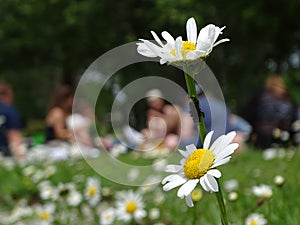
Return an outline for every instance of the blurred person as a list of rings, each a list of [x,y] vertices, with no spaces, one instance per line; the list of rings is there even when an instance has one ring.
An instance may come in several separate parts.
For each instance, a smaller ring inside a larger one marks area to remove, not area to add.
[[[262,91],[252,99],[246,112],[246,117],[253,127],[253,135],[252,140],[257,147],[264,148],[268,148],[273,144],[274,140],[274,134],[279,133],[275,131],[284,131],[283,133],[287,134],[286,132],[290,133],[292,124],[296,119],[297,109],[290,96],[288,92],[284,81],[281,75],[277,74],[271,74],[267,79],[264,87]]]
[[[178,144],[178,135],[180,131],[180,117],[179,113],[180,109],[176,106],[168,104],[164,101],[162,92],[158,89],[152,89],[146,93],[147,103],[149,107],[147,111],[147,128],[142,129],[142,133],[146,139],[157,139],[164,138],[163,142],[165,146],[171,149],[175,148]]]
[[[196,88],[198,95],[198,99],[200,103],[201,110],[204,115],[204,121],[207,132],[214,130],[213,139],[227,133],[231,131],[236,131],[237,134],[234,141],[235,142],[239,143],[241,150],[243,145],[248,138],[252,129],[250,124],[246,120],[241,117],[237,115],[232,113],[225,103],[210,95],[209,93],[205,94],[197,84]],[[197,147],[201,147],[202,145],[196,123],[194,121],[198,120],[198,116],[192,103],[193,108],[191,110],[191,104],[186,103],[183,107],[181,119],[183,120],[181,134],[181,146],[184,146],[188,144],[193,144],[197,146]]]
[[[70,141],[74,140],[73,132],[69,129],[67,127],[66,121],[68,116],[72,114],[72,110],[74,95],[74,91],[72,87],[68,85],[62,85],[56,89],[51,98],[50,107],[45,119],[46,125],[46,142],[54,140]]]
[[[92,135],[90,131],[90,129],[92,122],[96,122],[96,118],[92,108],[88,103],[82,99],[78,99],[75,105],[74,105],[72,114],[68,116],[66,120],[67,128],[73,131],[76,139],[76,141],[89,147],[94,147],[95,145],[93,136],[97,134]]]
[[[13,105],[14,98],[13,91],[10,85],[3,82],[0,85],[0,151],[4,156],[8,156],[13,155],[18,159],[22,159],[25,153],[24,145],[23,147],[22,142],[22,137],[20,129],[21,129],[21,124],[18,112]]]

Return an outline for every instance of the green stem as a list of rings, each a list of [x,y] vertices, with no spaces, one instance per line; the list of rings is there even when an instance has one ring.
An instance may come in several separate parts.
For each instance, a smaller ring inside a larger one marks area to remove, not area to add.
[[[218,204],[220,209],[221,215],[221,219],[222,225],[229,225],[227,214],[223,198],[223,196],[220,184],[219,185],[219,181],[217,178],[217,182],[219,187],[219,191],[215,193],[217,198]]]
[[[207,133],[206,128],[204,122],[204,115],[202,111],[201,110],[200,103],[198,99],[194,77],[194,75],[190,75],[185,72],[185,79],[188,91],[189,97],[193,103],[195,105],[198,116],[198,119],[197,126],[200,136],[202,143],[204,143],[204,140]]]
[[[195,78],[194,80],[195,75],[193,74],[191,75],[185,72],[185,78],[188,91],[189,97],[193,103],[196,109],[198,117],[197,120],[197,126],[200,136],[202,143],[204,143],[205,137],[207,133],[206,128],[204,122],[204,115],[201,109],[200,103],[198,99],[197,90],[196,92]],[[221,187],[219,183],[219,180],[217,178],[217,182],[219,187],[219,191],[215,193],[216,195],[221,214],[221,219],[222,225],[229,225],[227,214],[226,210],[222,193]]]

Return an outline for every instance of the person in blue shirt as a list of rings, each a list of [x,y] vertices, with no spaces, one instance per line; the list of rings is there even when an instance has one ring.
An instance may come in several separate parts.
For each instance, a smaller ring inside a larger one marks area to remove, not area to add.
[[[250,125],[247,121],[231,112],[224,102],[216,98],[204,93],[198,85],[197,87],[198,99],[200,103],[202,111],[204,115],[204,121],[207,132],[214,130],[214,134],[212,139],[214,140],[221,135],[225,134],[231,131],[236,131],[237,133],[235,141],[242,145],[248,137],[252,129]],[[182,140],[181,145],[186,145],[188,140],[191,144],[195,144],[198,148],[199,147],[203,146],[201,141],[195,123],[194,125],[194,135],[190,139],[186,140]],[[198,119],[197,111],[192,103],[187,105],[183,106],[183,112],[189,112],[193,118],[194,121]]]
[[[18,159],[22,158],[22,154],[19,150],[21,145],[21,139],[22,139],[20,130],[21,126],[20,119],[19,115],[16,109],[12,106],[13,96],[12,90],[10,86],[4,83],[0,83],[0,150],[1,154],[5,156],[9,156],[13,155]]]

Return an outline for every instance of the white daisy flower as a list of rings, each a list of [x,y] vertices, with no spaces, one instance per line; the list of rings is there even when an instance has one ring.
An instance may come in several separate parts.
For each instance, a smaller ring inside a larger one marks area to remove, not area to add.
[[[113,223],[115,219],[115,210],[112,208],[107,208],[109,209],[105,209],[100,215],[99,220],[100,225],[109,225],[113,224]]]
[[[85,190],[85,197],[88,201],[91,206],[96,206],[96,205],[100,200],[101,196],[100,195],[100,187],[99,180],[95,178],[91,178],[91,177],[87,179],[87,182]]]
[[[229,179],[231,180],[224,181],[223,185],[225,190],[228,192],[231,192],[237,190],[239,188],[239,184],[237,180],[235,179]]]
[[[43,182],[42,182],[38,185],[40,196],[42,200],[47,200],[52,198],[55,192],[55,191],[53,187],[49,181],[45,181]]]
[[[217,41],[218,37],[222,32],[225,26],[221,28],[212,24],[210,24],[201,29],[197,36],[197,28],[196,23],[194,18],[189,18],[186,24],[187,40],[183,41],[181,36],[174,39],[167,31],[163,31],[161,34],[166,43],[163,43],[155,32],[150,31],[158,45],[154,44],[148,40],[140,39],[141,42],[136,45],[138,45],[137,49],[138,53],[144,56],[149,57],[157,57],[161,58],[159,63],[163,64],[167,62],[171,63],[174,62],[188,60],[204,59],[209,55],[214,47],[224,42],[229,41],[228,38]]]
[[[221,172],[215,168],[230,161],[231,156],[230,156],[239,145],[236,143],[231,143],[236,135],[236,132],[231,132],[226,135],[223,135],[216,139],[214,143],[210,146],[211,139],[213,134],[213,130],[206,135],[202,149],[197,149],[194,144],[186,146],[186,151],[180,150],[179,151],[184,158],[180,161],[180,165],[168,165],[165,169],[166,172],[175,173],[164,178],[162,182],[164,191],[168,191],[181,185],[176,195],[180,198],[186,198],[186,202],[189,207],[193,207],[193,203],[191,197],[191,193],[199,182],[203,189],[208,192],[218,192],[219,188],[216,179],[221,177]]]
[[[154,220],[159,219],[160,215],[160,210],[157,208],[152,208],[151,210],[150,208],[149,214],[149,218],[150,220]]]
[[[117,199],[116,203],[117,207],[116,212],[117,218],[122,221],[127,222],[133,219],[138,222],[145,217],[146,217],[147,213],[144,209],[144,204],[142,199],[142,195],[139,193],[134,193],[133,191],[129,190],[130,191],[125,191],[117,193]]]
[[[254,194],[255,195],[262,198],[270,198],[273,194],[272,188],[268,185],[264,184],[259,185],[261,186],[254,186],[252,189],[252,190]]]
[[[283,176],[279,175],[278,175],[274,177],[274,183],[278,186],[282,186],[284,184],[285,180],[285,178]]]
[[[81,203],[82,199],[82,195],[76,190],[72,190],[68,195],[66,200],[69,206],[73,206],[75,207],[79,205]]]
[[[36,169],[36,167],[31,165],[29,166],[28,166],[23,169],[23,173],[25,176],[29,176],[33,175]]]
[[[236,201],[238,198],[238,193],[236,192],[230,192],[228,195],[228,199],[231,201]]]
[[[41,224],[52,224],[54,211],[55,211],[55,205],[53,204],[45,204],[47,205],[37,207],[36,212],[37,215],[41,222]]]
[[[245,221],[245,225],[263,225],[267,224],[267,221],[262,214],[252,213],[254,214],[251,214],[247,217]]]

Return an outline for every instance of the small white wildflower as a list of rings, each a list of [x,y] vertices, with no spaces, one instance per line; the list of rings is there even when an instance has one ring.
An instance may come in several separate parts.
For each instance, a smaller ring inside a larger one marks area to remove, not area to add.
[[[264,198],[270,198],[273,194],[272,188],[268,185],[264,184],[259,185],[261,186],[254,186],[252,189],[253,192],[256,196]]]

